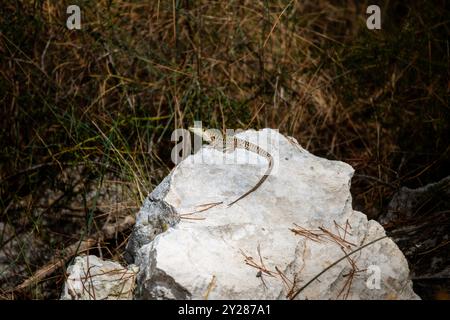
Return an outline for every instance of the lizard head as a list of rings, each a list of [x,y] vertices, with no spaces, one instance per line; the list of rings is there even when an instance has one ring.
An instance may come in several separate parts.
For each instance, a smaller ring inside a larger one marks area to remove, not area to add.
[[[199,136],[206,142],[210,143],[215,141],[216,136],[214,135],[212,130],[206,130],[200,127],[189,127],[189,131],[193,132],[195,135]]]

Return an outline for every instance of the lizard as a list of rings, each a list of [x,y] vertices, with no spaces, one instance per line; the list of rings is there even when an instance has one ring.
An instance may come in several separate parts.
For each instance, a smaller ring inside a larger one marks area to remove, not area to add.
[[[195,134],[201,137],[204,141],[208,143],[214,148],[223,151],[227,152],[231,152],[238,148],[246,150],[254,153],[267,159],[268,161],[268,167],[264,174],[260,179],[257,184],[250,189],[235,200],[228,204],[228,208],[229,207],[247,196],[259,188],[263,184],[270,174],[272,170],[273,166],[273,158],[271,154],[257,145],[250,142],[246,140],[241,139],[234,136],[223,139],[221,135],[217,136],[211,132],[207,130],[201,128],[195,127],[190,127],[189,130]]]

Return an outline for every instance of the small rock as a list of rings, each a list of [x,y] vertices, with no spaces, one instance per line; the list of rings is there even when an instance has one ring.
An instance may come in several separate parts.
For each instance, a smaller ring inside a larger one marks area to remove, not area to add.
[[[119,263],[111,261],[105,261],[93,255],[81,256],[76,257],[73,263],[67,270],[68,276],[61,296],[61,300],[121,300],[132,299],[135,282],[135,277],[138,270],[137,266],[131,265],[127,268],[122,267]]]
[[[394,194],[384,214],[378,219],[394,238],[412,266],[411,275],[415,283],[416,289],[424,299],[436,299],[440,291],[450,293],[450,252],[449,248],[450,222],[450,175],[438,181],[415,189],[403,187]]]

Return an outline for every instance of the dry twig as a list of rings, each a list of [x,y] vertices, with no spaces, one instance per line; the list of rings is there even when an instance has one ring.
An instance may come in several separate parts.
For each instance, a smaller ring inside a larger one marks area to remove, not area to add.
[[[135,220],[133,216],[127,216],[121,223],[113,225],[106,225],[103,230],[84,240],[79,241],[69,246],[62,252],[60,257],[54,257],[49,263],[37,270],[34,274],[12,290],[14,292],[22,291],[41,281],[58,269],[65,265],[71,257],[88,250],[100,241],[108,240],[113,238],[117,232],[122,232],[130,227],[134,224]]]

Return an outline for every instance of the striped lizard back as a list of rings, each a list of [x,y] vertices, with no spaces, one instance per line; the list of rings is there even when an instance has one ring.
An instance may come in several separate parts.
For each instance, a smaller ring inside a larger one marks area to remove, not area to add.
[[[258,189],[267,178],[272,171],[273,163],[273,159],[272,155],[265,150],[261,148],[257,145],[245,140],[234,137],[225,139],[225,146],[224,141],[221,137],[217,138],[212,138],[212,146],[217,149],[221,149],[225,147],[225,151],[233,151],[238,148],[246,150],[254,153],[264,157],[269,161],[268,168],[263,176],[254,187],[253,187],[241,196],[235,200],[231,202],[228,206],[230,206],[248,195]]]

